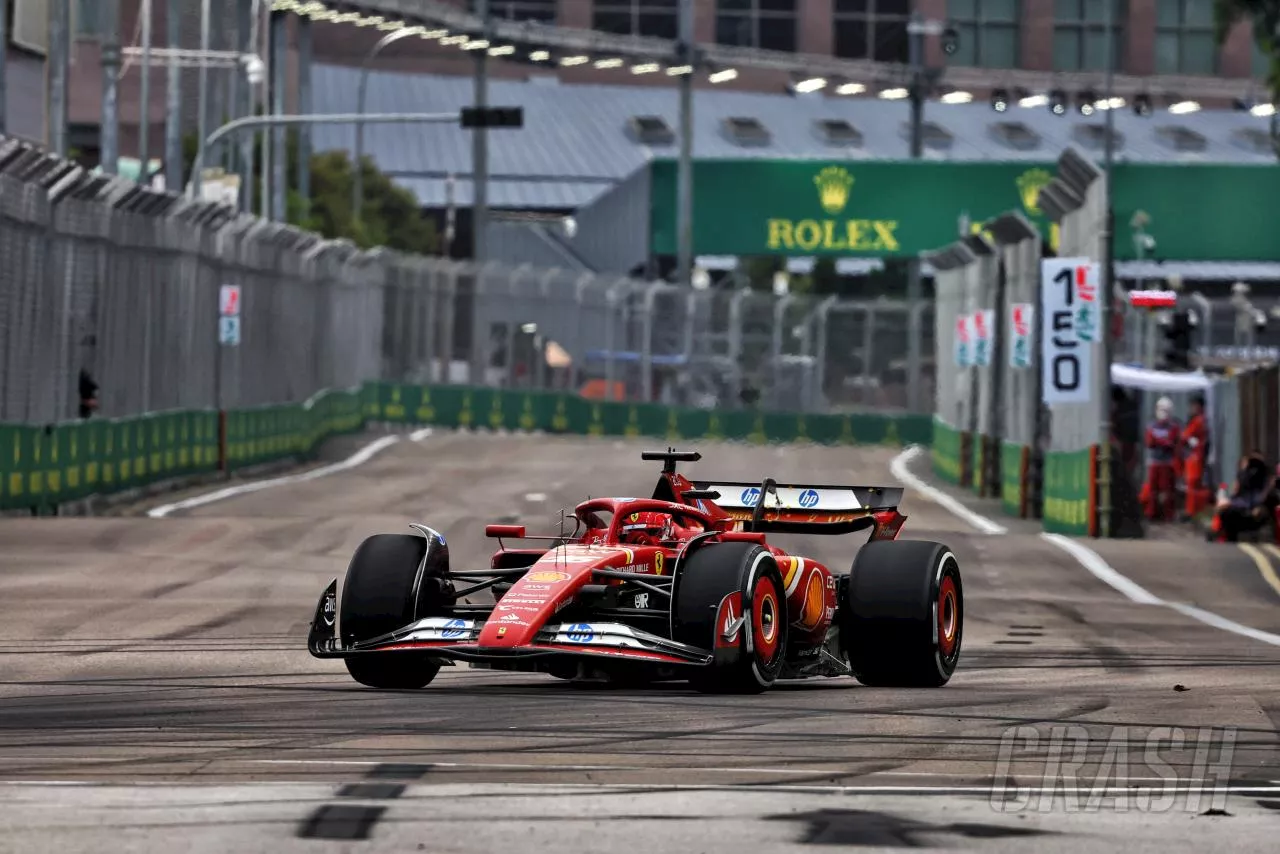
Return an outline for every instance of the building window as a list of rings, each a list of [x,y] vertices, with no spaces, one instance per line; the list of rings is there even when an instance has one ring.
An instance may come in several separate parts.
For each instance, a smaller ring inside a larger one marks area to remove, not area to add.
[[[1218,53],[1215,34],[1214,0],[1163,0],[1156,4],[1155,71],[1159,74],[1196,74],[1211,75],[1216,73]]]
[[[557,10],[558,0],[490,0],[489,6],[491,13],[495,18],[519,22],[528,21],[535,21],[548,24],[555,24],[557,17]],[[473,1],[473,12],[477,6]]]
[[[678,0],[597,0],[594,8],[593,27],[598,30],[621,35],[635,35],[674,39],[678,37]]]
[[[1103,71],[1107,68],[1106,44],[1107,37],[1106,0],[1055,0],[1054,49],[1054,69],[1065,71]],[[1112,32],[1113,44],[1112,60],[1114,70],[1123,70],[1125,25],[1128,15],[1127,2],[1116,0],[1113,5],[1114,16]]]
[[[1013,68],[1017,66],[1019,33],[1017,0],[949,0],[948,16],[959,37],[958,50],[949,61],[961,66],[996,68]]]
[[[904,63],[909,61],[909,48],[907,25],[911,11],[911,0],[834,0],[835,54],[840,57],[854,59],[869,59],[882,62]]]
[[[720,44],[783,51],[795,51],[797,46],[797,33],[796,0],[717,0],[716,42]]]

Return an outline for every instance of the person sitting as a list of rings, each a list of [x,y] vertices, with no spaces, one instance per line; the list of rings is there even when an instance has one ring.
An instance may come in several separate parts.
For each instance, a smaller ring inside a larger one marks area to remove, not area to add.
[[[669,536],[672,520],[669,514],[649,511],[630,514],[621,527],[619,544],[642,546],[657,546]]]
[[[1207,539],[1225,542],[1238,542],[1241,534],[1257,532],[1264,529],[1274,530],[1276,509],[1280,504],[1280,492],[1276,487],[1276,477],[1270,472],[1260,453],[1256,451],[1242,458],[1233,491],[1230,496],[1222,496],[1217,503],[1216,510]]]
[[[669,546],[688,539],[702,532],[704,527],[695,519],[684,520],[687,524],[682,524],[670,513],[648,511],[630,514],[624,521],[620,531],[619,543],[624,545],[647,546]]]

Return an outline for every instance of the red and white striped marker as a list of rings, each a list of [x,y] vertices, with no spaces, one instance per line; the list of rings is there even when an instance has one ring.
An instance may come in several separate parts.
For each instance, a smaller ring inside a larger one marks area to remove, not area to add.
[[[1129,292],[1130,303],[1135,307],[1142,308],[1174,308],[1177,304],[1177,293],[1170,290],[1135,290]]]

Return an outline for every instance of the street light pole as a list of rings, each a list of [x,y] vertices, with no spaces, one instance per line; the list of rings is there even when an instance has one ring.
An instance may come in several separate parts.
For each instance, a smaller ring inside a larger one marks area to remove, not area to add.
[[[357,114],[364,115],[365,109],[368,77],[372,60],[386,47],[392,43],[417,32],[413,27],[389,32],[379,40],[365,56],[361,64],[357,95]],[[353,177],[351,205],[354,222],[360,223],[363,204],[363,171],[361,166],[364,149],[364,124],[358,121],[355,128],[355,143],[352,167]]]
[[[472,129],[473,155],[473,177],[472,255],[474,264],[481,265],[487,260],[488,182],[489,165],[488,129],[483,124]],[[482,110],[488,108],[488,86],[487,49],[476,50],[473,103],[476,108]],[[492,16],[489,0],[475,0],[475,11],[483,23],[482,39],[488,41],[492,31]]]
[[[693,99],[693,85],[697,62],[696,54],[693,0],[681,0],[679,11],[679,48],[683,55],[681,60],[693,69],[679,77],[679,157],[677,167],[677,270],[676,285],[692,286],[693,246]]]
[[[98,9],[102,17],[102,46],[101,51],[102,89],[100,135],[100,164],[104,173],[110,175],[118,175],[119,153],[119,86],[121,54],[119,18],[120,12],[118,0],[105,0]]]
[[[198,140],[204,140],[207,134],[208,118],[207,114],[208,78],[208,69],[207,60],[201,60],[198,73],[198,104],[197,108]],[[201,9],[200,50],[206,54],[210,48],[210,19],[211,13],[210,4],[211,0],[202,0]],[[197,173],[192,178],[194,185],[199,188],[199,178]],[[203,163],[193,166],[193,172],[203,168]]]
[[[168,191],[176,193],[183,182],[183,155],[181,137],[181,75],[177,54],[180,47],[181,0],[168,0],[166,11],[166,41],[170,52],[167,65],[166,86],[165,145],[164,149],[165,167],[165,184]]]
[[[8,26],[9,0],[0,0],[0,135],[4,135],[6,131],[6,123],[7,107],[6,103],[7,83],[6,71],[7,67]]]
[[[914,11],[908,26],[910,76],[909,89],[911,114],[910,123],[910,158],[918,161],[923,155],[923,132],[924,108],[928,85],[927,74],[924,65],[924,36],[935,29],[925,22],[919,11]],[[909,411],[919,411],[921,406],[922,338],[923,331],[919,313],[913,309],[922,300],[921,263],[918,253],[909,259],[907,288],[908,320],[907,343],[908,347],[907,398]]]
[[[49,50],[46,64],[48,79],[48,109],[46,116],[48,130],[47,139],[55,155],[66,158],[69,154],[68,139],[68,88],[70,56],[70,0],[52,0],[48,5],[49,19]]]
[[[1097,384],[1103,396],[1098,438],[1097,507],[1099,536],[1105,539],[1111,537],[1111,440],[1112,428],[1111,397],[1111,365],[1113,358],[1112,309],[1114,302],[1114,249],[1113,244],[1114,222],[1113,188],[1114,134],[1114,85],[1115,45],[1114,41],[1115,15],[1114,0],[1107,0],[1105,7],[1106,22],[1104,95],[1106,106],[1104,156],[1104,177],[1105,209],[1102,228],[1102,256],[1099,308],[1099,322],[1102,343],[1101,382]]]
[[[152,28],[152,0],[143,0],[140,11],[143,17],[142,25],[143,56],[140,71],[140,108],[138,134],[138,148],[140,165],[139,181],[145,185],[150,183],[149,165],[150,155],[149,145],[150,129],[150,92],[151,70]]]
[[[274,114],[242,117],[222,125],[200,143],[192,169],[192,178],[187,190],[187,198],[198,198],[201,190],[200,176],[207,151],[227,136],[237,134],[244,130],[264,127],[273,128],[289,125],[340,124],[353,124],[357,122],[380,124],[440,123],[461,122],[460,112],[447,113],[437,113],[349,114],[287,115]]]

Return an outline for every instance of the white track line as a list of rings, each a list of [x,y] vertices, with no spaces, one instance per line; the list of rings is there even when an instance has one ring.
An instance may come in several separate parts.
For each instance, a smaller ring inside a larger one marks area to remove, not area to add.
[[[1168,607],[1186,616],[1212,627],[1275,646],[1280,646],[1280,635],[1254,629],[1216,614],[1185,603],[1164,601],[1112,567],[1098,553],[1077,540],[1060,534],[1041,532],[1041,537],[1071,555],[1083,568],[1136,604],[1157,605]],[[908,464],[924,449],[914,444],[895,457],[890,465],[892,476],[979,530],[989,534],[1008,534],[1007,529],[966,507],[953,497],[930,485],[909,471]]]
[[[392,435],[382,437],[366,445],[345,460],[297,474],[277,477],[232,486],[176,502],[155,507],[148,511],[148,517],[163,518],[177,511],[181,511],[278,486],[306,482],[354,468],[367,462],[380,452],[400,441],[400,436]],[[422,434],[421,439],[431,434],[418,431],[409,437],[414,441],[421,441],[413,436]]]
[[[912,445],[896,456],[890,464],[891,473],[898,480],[983,533],[991,535],[1002,535],[1008,533],[1008,529],[992,520],[973,511],[951,496],[925,482],[910,471],[908,465],[924,449],[918,445]]]
[[[1280,636],[1246,626],[1213,613],[1185,603],[1162,600],[1114,569],[1097,553],[1080,542],[1058,534],[1042,533],[1042,537],[1072,555],[1086,569],[1101,580],[1119,591],[1135,603],[1166,606],[1182,614],[1212,627],[1275,646],[1280,646]]]
[[[1261,631],[1235,622],[1215,614],[1184,603],[1171,602],[1167,605],[1185,615],[1211,626],[1269,644],[1280,647],[1280,635]]]
[[[1168,604],[1113,568],[1097,553],[1075,540],[1057,533],[1040,533],[1041,538],[1052,543],[1072,556],[1089,572],[1124,595],[1133,602],[1141,604],[1159,605]]]

